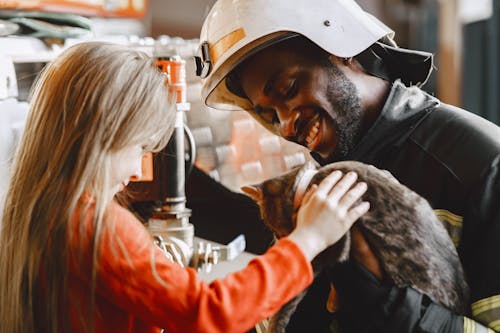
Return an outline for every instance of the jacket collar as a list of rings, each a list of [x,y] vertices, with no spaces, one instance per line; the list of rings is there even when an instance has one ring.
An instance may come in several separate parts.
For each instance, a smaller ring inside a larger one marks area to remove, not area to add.
[[[397,79],[393,84],[390,92],[379,116],[373,125],[361,139],[357,146],[354,149],[345,159],[362,161],[366,163],[374,162],[375,157],[379,155],[382,151],[402,144],[417,126],[434,108],[440,104],[440,101],[434,97],[426,93],[416,86],[407,87]],[[323,161],[320,156],[312,152],[311,155],[317,162],[323,165],[333,161]]]

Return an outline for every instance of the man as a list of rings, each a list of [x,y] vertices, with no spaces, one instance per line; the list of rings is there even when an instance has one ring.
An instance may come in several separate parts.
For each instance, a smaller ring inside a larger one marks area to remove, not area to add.
[[[346,159],[362,161],[389,171],[401,182],[426,198],[444,223],[457,246],[471,289],[471,309],[467,316],[458,315],[442,307],[412,288],[397,288],[385,281],[379,263],[362,236],[356,237],[352,262],[336,267],[330,274],[341,304],[337,316],[339,332],[500,332],[500,261],[495,259],[500,250],[500,214],[496,207],[500,199],[500,129],[493,124],[466,111],[443,103],[417,88],[426,81],[433,67],[431,54],[398,48],[392,40],[394,33],[380,21],[365,12],[353,0],[239,0],[218,0],[205,20],[200,37],[200,55],[197,59],[197,73],[203,78],[202,99],[210,107],[229,110],[245,110],[272,132],[308,148],[320,164]]]

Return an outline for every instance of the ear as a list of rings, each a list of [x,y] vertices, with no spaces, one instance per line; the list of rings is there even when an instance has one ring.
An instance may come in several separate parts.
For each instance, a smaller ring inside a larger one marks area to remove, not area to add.
[[[258,203],[262,201],[263,195],[262,191],[260,188],[253,186],[249,185],[247,186],[242,186],[241,188],[242,192],[251,198]]]

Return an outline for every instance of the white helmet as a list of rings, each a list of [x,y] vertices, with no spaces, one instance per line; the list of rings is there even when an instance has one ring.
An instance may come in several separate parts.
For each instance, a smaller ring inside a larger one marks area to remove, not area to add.
[[[394,32],[376,18],[361,9],[354,0],[218,0],[211,9],[202,27],[200,38],[200,56],[196,58],[198,75],[203,78],[202,99],[207,106],[224,110],[252,109],[249,101],[230,92],[225,83],[226,77],[237,65],[254,53],[272,44],[298,34],[303,35],[331,54],[341,57],[352,57],[359,54],[380,39],[387,36],[392,39]]]

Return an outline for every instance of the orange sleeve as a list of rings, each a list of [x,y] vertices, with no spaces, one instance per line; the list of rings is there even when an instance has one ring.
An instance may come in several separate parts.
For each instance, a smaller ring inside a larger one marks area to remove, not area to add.
[[[114,203],[111,208],[116,219],[114,225],[104,237],[98,271],[99,281],[97,290],[100,294],[119,307],[150,323],[166,329],[168,333],[183,332],[246,332],[261,320],[274,314],[281,306],[308,286],[313,280],[312,267],[297,245],[287,238],[283,238],[263,255],[254,259],[243,270],[230,274],[223,279],[208,284],[199,280],[195,271],[190,268],[183,268],[167,259],[163,252],[154,245],[148,231],[130,212]]]

